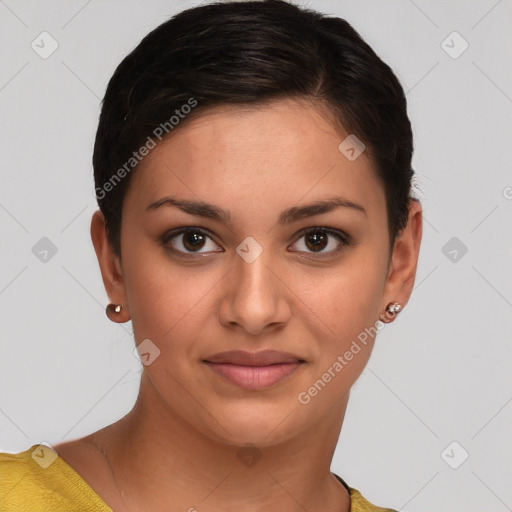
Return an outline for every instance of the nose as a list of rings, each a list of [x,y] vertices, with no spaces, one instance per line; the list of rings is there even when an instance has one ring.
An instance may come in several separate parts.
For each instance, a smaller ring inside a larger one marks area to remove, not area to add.
[[[219,311],[219,320],[223,326],[231,329],[239,328],[253,335],[257,335],[267,330],[284,326],[290,318],[290,310],[287,296],[289,292],[275,265],[271,260],[270,251],[263,251],[254,261],[249,262],[240,257],[236,256],[233,270],[228,274]]]

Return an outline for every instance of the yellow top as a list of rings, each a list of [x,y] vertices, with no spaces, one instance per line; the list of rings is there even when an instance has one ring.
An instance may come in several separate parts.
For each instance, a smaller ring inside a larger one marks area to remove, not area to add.
[[[114,512],[111,508],[101,499],[79,474],[52,450],[47,445],[34,445],[28,450],[15,454],[0,452],[0,512]],[[333,475],[348,489],[351,500],[350,512],[397,512],[391,509],[380,508],[371,504],[355,489],[350,488],[338,475]]]

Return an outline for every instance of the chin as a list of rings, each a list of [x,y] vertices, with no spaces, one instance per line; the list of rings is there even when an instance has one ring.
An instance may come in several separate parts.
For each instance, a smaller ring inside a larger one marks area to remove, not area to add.
[[[221,438],[224,443],[236,446],[254,445],[259,447],[272,446],[282,443],[298,435],[301,430],[308,426],[301,423],[297,413],[292,412],[290,407],[285,407],[281,404],[269,405],[257,407],[248,403],[245,407],[238,404],[231,410],[226,410],[222,416],[221,426],[215,422],[210,422],[210,426],[217,438]],[[218,407],[218,411],[223,410]],[[226,427],[225,431],[222,426]]]

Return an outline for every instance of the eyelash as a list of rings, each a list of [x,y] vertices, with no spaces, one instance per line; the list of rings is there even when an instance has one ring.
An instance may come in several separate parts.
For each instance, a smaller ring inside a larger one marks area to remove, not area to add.
[[[339,253],[344,249],[353,245],[353,241],[352,237],[345,233],[340,231],[325,227],[319,227],[308,228],[300,232],[298,237],[295,241],[294,244],[302,238],[312,233],[324,233],[332,236],[337,239],[339,245],[336,249],[326,252],[307,252],[306,254],[318,255],[321,258]],[[171,231],[164,234],[161,238],[161,243],[174,253],[185,259],[197,259],[198,255],[207,255],[212,253],[208,253],[190,252],[188,253],[166,246],[173,238],[185,233],[198,233],[209,238],[217,244],[210,233],[206,230],[202,228],[190,227],[186,227]],[[303,251],[293,251],[296,252],[305,252]]]

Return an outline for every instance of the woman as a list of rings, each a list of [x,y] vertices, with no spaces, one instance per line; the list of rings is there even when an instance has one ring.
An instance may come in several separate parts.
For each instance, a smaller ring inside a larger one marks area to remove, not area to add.
[[[396,77],[347,22],[277,0],[210,4],[186,10],[153,30],[117,68],[106,90],[93,155],[98,210],[92,217],[91,234],[109,301],[106,313],[113,322],[132,322],[135,340],[144,368],[136,405],[123,419],[83,438],[48,447],[39,444],[20,454],[1,454],[2,510],[200,511],[267,510],[381,511],[330,469],[352,386],[367,364],[379,330],[394,319],[408,301],[413,287],[422,233],[422,206],[411,194],[413,142],[404,93]]]

